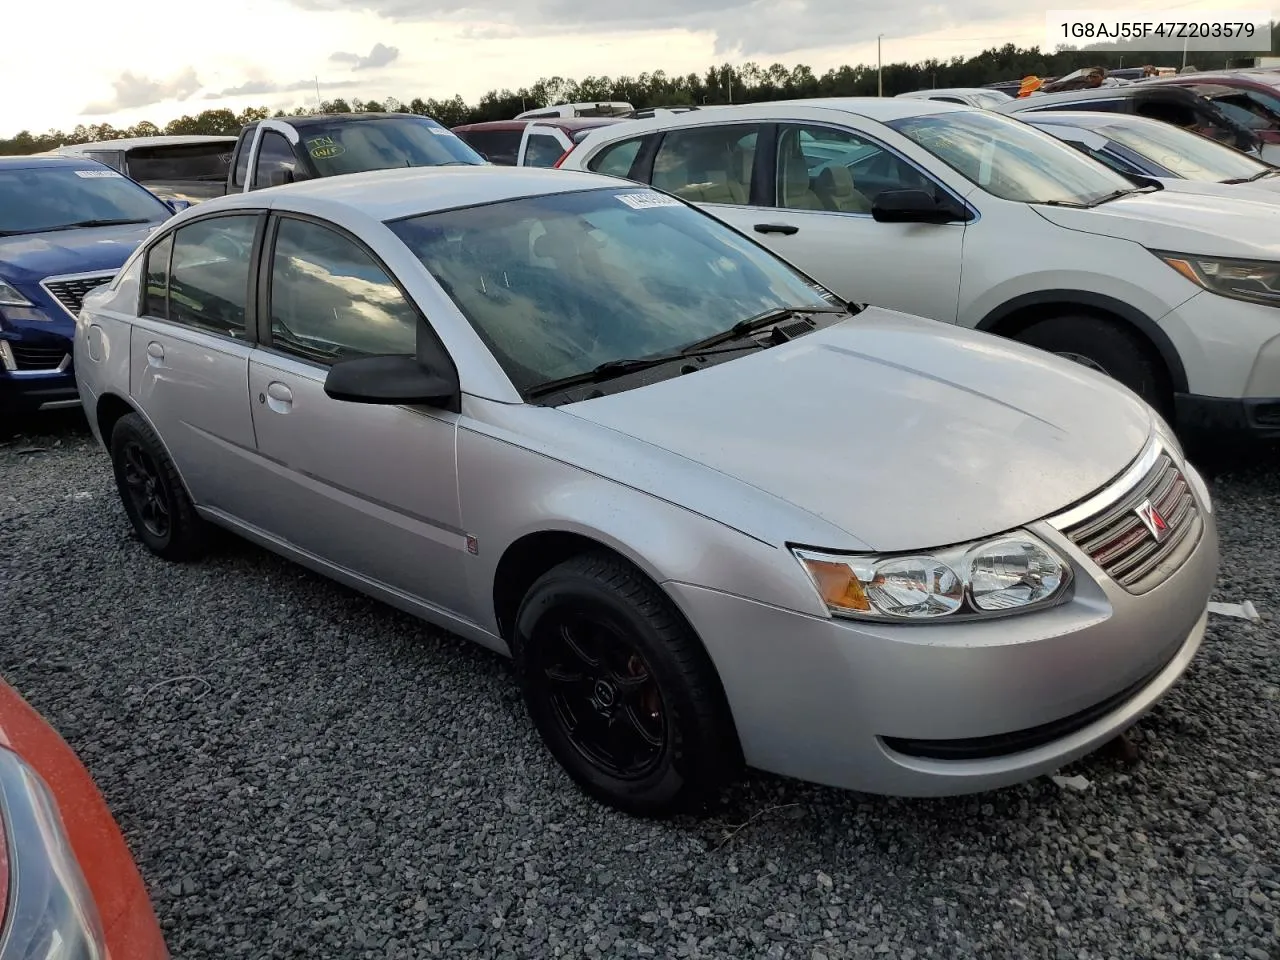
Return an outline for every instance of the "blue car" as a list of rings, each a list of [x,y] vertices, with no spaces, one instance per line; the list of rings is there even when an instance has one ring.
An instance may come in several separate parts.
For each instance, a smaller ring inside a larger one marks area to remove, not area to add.
[[[38,410],[75,406],[79,401],[71,360],[74,325],[84,294],[111,279],[142,240],[175,210],[132,180],[96,161],[57,157],[0,157],[0,427],[13,426],[21,415]]]

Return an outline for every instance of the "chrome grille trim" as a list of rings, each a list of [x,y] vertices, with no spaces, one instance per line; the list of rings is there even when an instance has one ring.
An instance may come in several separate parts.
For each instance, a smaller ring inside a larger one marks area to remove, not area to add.
[[[1203,534],[1204,524],[1190,484],[1171,455],[1155,443],[1112,485],[1079,506],[1049,521],[1129,594],[1144,594],[1166,581],[1188,557]],[[1157,540],[1137,513],[1148,500],[1168,528],[1164,541]]]
[[[47,277],[39,284],[48,296],[61,306],[73,320],[77,318],[81,308],[84,296],[94,288],[110,282],[118,271],[96,271],[88,273]]]

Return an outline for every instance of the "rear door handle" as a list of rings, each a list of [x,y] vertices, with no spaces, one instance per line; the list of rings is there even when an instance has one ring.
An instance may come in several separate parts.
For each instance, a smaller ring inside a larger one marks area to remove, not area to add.
[[[164,350],[162,344],[152,340],[147,346],[148,364],[153,367],[160,366],[164,358]]]
[[[287,413],[291,410],[293,398],[292,393],[287,385],[278,381],[268,383],[266,394],[259,394],[259,401],[267,404],[269,408],[278,413]]]
[[[790,236],[795,234],[799,231],[799,227],[787,224],[779,224],[761,223],[754,225],[754,230],[759,233],[765,234],[774,233]]]

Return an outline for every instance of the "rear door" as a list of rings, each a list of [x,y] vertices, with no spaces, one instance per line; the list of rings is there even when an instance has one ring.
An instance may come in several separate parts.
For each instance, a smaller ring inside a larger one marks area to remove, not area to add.
[[[351,403],[331,399],[323,390],[330,366],[341,357],[416,353],[418,337],[434,337],[428,323],[386,268],[354,237],[323,221],[289,215],[273,219],[260,278],[261,348],[253,352],[247,373],[257,445],[264,467],[259,484],[254,524],[292,546],[388,589],[455,611],[463,607],[463,564],[468,538],[461,532],[455,454],[457,415],[440,409]]]
[[[139,316],[132,326],[130,349],[130,393],[164,441],[195,503],[240,517],[255,498],[255,440],[247,386],[249,357],[253,350],[253,263],[266,217],[260,211],[238,211],[190,220],[150,249],[146,255],[144,288]]]

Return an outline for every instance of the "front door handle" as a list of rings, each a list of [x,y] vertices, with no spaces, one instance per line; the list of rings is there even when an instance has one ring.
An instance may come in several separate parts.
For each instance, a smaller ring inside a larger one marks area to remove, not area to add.
[[[278,381],[274,381],[268,384],[266,394],[259,394],[259,401],[266,403],[271,410],[278,413],[287,413],[291,410],[293,399],[292,392],[286,384]]]
[[[754,230],[759,233],[766,234],[775,233],[789,236],[795,234],[799,231],[799,227],[788,224],[759,223],[754,225]]]
[[[164,357],[164,350],[162,344],[152,340],[147,346],[148,364],[153,367],[157,367],[161,365]]]

